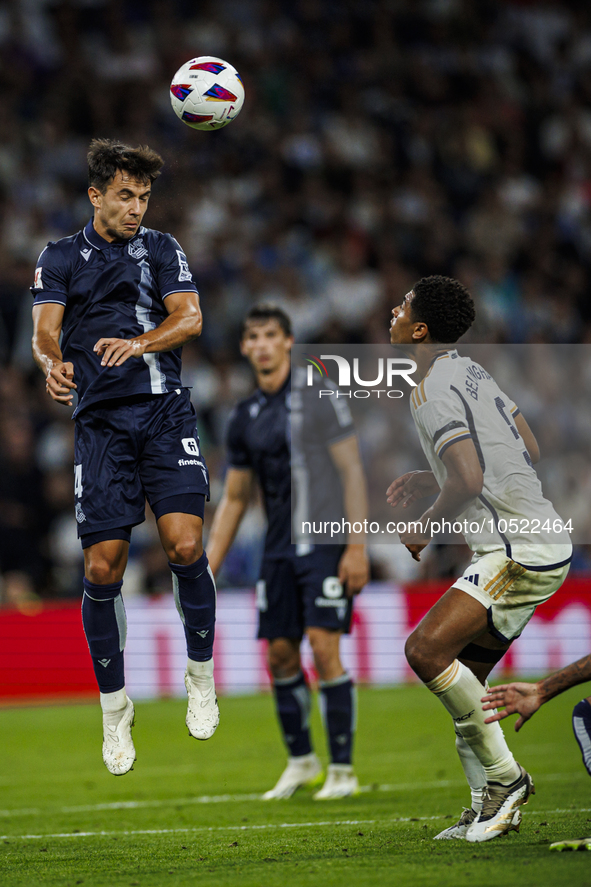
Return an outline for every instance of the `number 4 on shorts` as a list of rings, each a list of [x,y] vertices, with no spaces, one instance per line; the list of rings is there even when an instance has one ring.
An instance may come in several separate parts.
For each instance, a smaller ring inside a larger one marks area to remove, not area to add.
[[[76,464],[75,467],[75,482],[74,491],[77,498],[81,497],[83,491],[82,478],[82,464]]]

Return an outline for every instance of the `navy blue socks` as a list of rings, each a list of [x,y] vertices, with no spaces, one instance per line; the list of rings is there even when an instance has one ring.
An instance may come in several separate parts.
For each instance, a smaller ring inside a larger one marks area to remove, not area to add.
[[[328,736],[331,760],[332,764],[351,764],[352,756],[353,737],[356,725],[356,695],[354,685],[348,674],[344,674],[332,681],[321,682],[319,686],[321,695],[320,700],[322,714]]]
[[[207,661],[212,658],[215,626],[216,588],[205,552],[196,562],[190,565],[179,565],[168,562],[173,575],[173,586],[175,601],[185,631],[188,658],[200,662]]]
[[[83,578],[84,592],[82,602],[82,620],[99,688],[102,693],[110,693],[120,690],[124,687],[124,674],[123,651],[126,639],[127,627],[125,610],[121,594],[122,582],[106,585],[96,585]]]
[[[590,776],[591,776],[591,705],[586,698],[576,705],[573,711],[573,728],[576,739],[580,747],[583,758],[583,762]]]
[[[297,757],[310,754],[312,750],[310,741],[309,722],[311,703],[309,687],[304,674],[301,670],[295,677],[284,679],[274,679],[273,686],[277,712],[283,734],[290,756]]]

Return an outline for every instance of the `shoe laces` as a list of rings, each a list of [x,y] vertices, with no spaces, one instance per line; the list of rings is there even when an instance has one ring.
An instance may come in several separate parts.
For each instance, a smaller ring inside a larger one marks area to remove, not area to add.
[[[467,826],[473,823],[477,816],[476,812],[471,808],[464,808],[459,820],[456,826]]]
[[[482,810],[479,816],[480,821],[487,820],[496,815],[510,792],[514,790],[514,785],[508,786],[497,784],[488,784],[484,789],[482,803],[483,803]]]

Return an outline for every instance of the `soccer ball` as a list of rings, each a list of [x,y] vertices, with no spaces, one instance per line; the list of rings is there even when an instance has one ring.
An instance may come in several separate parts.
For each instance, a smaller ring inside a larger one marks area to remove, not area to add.
[[[174,75],[170,89],[171,104],[176,115],[190,127],[199,130],[220,129],[237,117],[244,102],[244,89],[241,79],[234,67],[225,61],[214,57],[204,56],[187,61]]]

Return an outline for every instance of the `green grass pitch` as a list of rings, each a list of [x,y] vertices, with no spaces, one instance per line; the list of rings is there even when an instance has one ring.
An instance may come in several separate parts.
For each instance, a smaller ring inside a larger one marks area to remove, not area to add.
[[[360,691],[356,767],[364,791],[357,797],[336,802],[315,802],[306,790],[287,801],[262,803],[256,796],[273,785],[285,763],[270,696],[221,699],[221,724],[214,738],[203,744],[189,738],[184,723],[185,706],[182,700],[137,704],[134,735],[138,757],[133,773],[113,778],[102,765],[99,704],[1,710],[0,827],[0,883],[2,887],[48,885],[177,887],[181,885],[255,887],[395,885],[399,887],[540,887],[560,885],[591,886],[591,856],[585,853],[549,853],[551,841],[591,836],[591,782],[582,765],[570,724],[571,707],[585,694],[576,688],[549,704],[517,735],[509,724],[511,748],[535,778],[537,793],[526,807],[521,832],[477,846],[463,841],[433,842],[432,837],[457,818],[469,796],[454,748],[452,724],[442,706],[422,686]],[[322,729],[316,713],[312,724],[316,743],[325,759]]]

